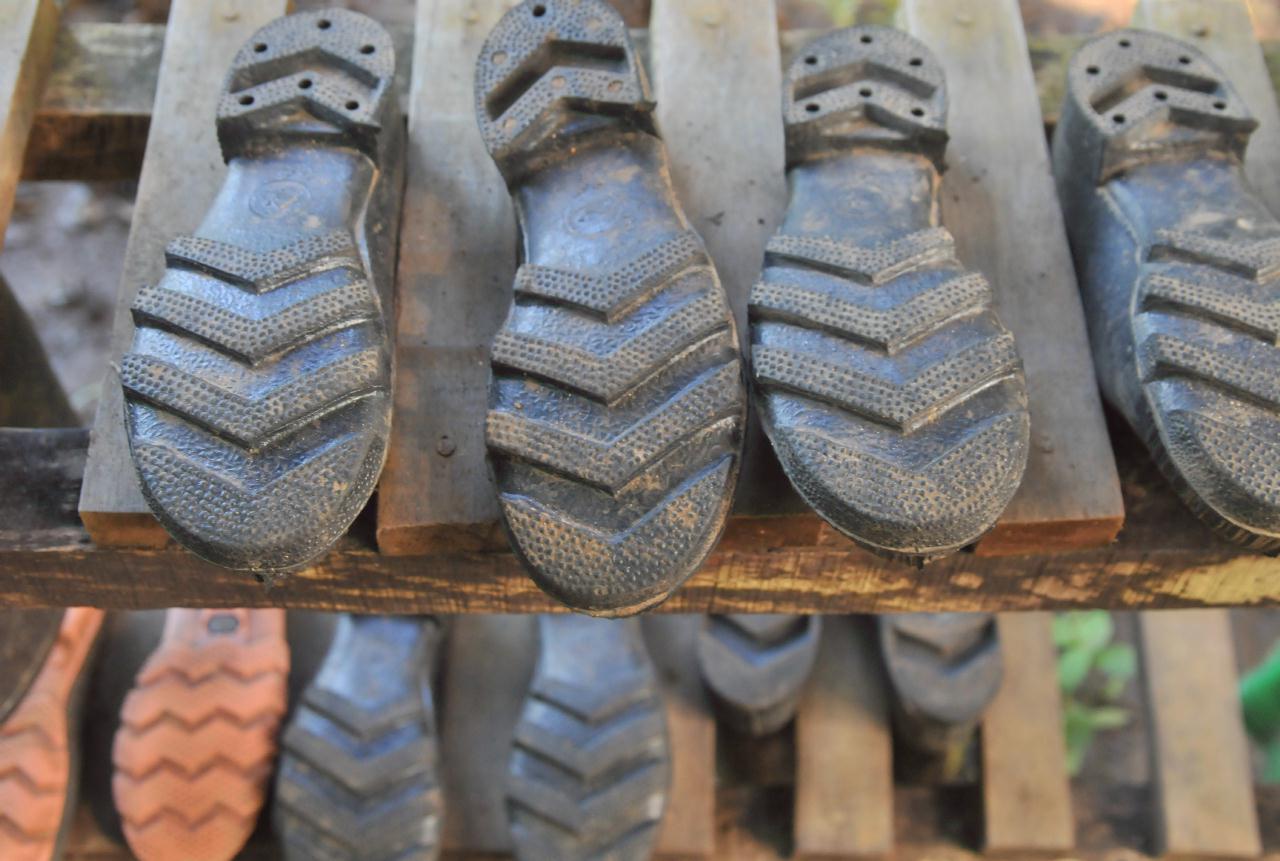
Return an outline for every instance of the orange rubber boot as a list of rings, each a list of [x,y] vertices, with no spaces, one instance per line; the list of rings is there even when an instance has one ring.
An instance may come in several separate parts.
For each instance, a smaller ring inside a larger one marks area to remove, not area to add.
[[[278,729],[285,710],[289,654],[285,636],[285,613],[281,610],[206,610],[172,609],[167,614],[161,642],[145,664],[125,700],[113,750],[113,793],[129,846],[141,861],[229,861],[243,847],[256,825],[275,758]]]
[[[7,861],[48,861],[58,856],[72,817],[78,776],[78,718],[90,655],[102,623],[104,611],[88,608],[70,608],[64,615],[57,638],[36,678],[6,722],[0,725],[0,859]]]

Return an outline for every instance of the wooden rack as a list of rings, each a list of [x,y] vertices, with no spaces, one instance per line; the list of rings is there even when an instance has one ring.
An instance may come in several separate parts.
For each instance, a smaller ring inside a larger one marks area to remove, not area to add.
[[[1074,277],[1052,182],[1035,79],[1015,0],[904,0],[899,17],[937,52],[948,72],[952,116],[943,214],[967,263],[989,275],[1025,360],[1032,408],[1033,449],[1024,485],[995,530],[971,551],[917,570],[879,560],[857,549],[799,503],[758,430],[752,432],[735,514],[715,555],[664,609],[679,611],[848,611],[1255,605],[1280,603],[1280,563],[1219,542],[1183,510],[1125,429],[1106,426],[1094,383]],[[399,276],[396,414],[389,459],[375,504],[325,560],[270,587],[203,563],[172,545],[142,502],[124,442],[118,381],[109,368],[92,436],[72,431],[0,431],[0,474],[25,477],[0,490],[0,591],[11,604],[125,607],[274,605],[377,612],[530,612],[556,609],[525,577],[505,543],[482,453],[487,343],[507,303],[515,232],[508,197],[480,142],[471,112],[470,77],[475,53],[504,0],[421,0],[414,34],[398,33],[411,140]],[[22,64],[13,79],[0,160],[0,207],[7,216],[26,139],[26,169],[38,176],[88,177],[127,174],[146,142],[116,318],[116,351],[131,338],[128,307],[136,288],[157,278],[167,237],[194,226],[224,172],[214,138],[213,103],[227,59],[251,30],[285,10],[283,0],[175,0],[168,28],[95,25],[59,29],[54,0],[25,0],[32,24],[5,32]],[[777,33],[771,2],[655,3],[650,28],[643,32],[676,183],[741,315],[767,239],[785,204],[778,109],[782,56],[810,34]],[[1212,38],[1202,39],[1252,98],[1272,91],[1242,0],[1216,0]],[[1278,133],[1273,100],[1254,109],[1263,119],[1250,166],[1273,171],[1280,148],[1260,149]],[[1179,2],[1150,4],[1176,17]]]

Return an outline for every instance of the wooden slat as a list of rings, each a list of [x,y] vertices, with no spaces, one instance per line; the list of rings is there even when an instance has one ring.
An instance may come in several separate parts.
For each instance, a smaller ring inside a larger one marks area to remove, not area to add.
[[[415,554],[440,549],[481,549],[499,542],[497,501],[485,461],[483,422],[487,405],[488,345],[506,313],[515,266],[515,227],[509,195],[483,144],[476,124],[472,82],[477,53],[491,28],[511,4],[505,0],[421,0],[417,9],[414,75],[408,110],[410,137],[406,193],[402,216],[396,332],[397,373],[392,434],[379,494],[377,535],[379,547],[388,554]]]
[[[1055,188],[1017,0],[903,0],[900,12],[907,28],[936,53],[945,71],[950,102],[948,164],[942,191],[942,222],[955,234],[960,258],[992,280],[1000,316],[1015,334],[1026,372],[1032,422],[1030,456],[1023,484],[994,531],[977,546],[980,554],[1040,552],[1105,543],[1115,536],[1124,520],[1119,485],[1096,386],[1081,304]]]
[[[1259,122],[1259,127],[1252,136],[1246,155],[1246,172],[1254,188],[1274,213],[1280,213],[1280,111],[1264,56],[1256,39],[1247,0],[1141,0],[1134,14],[1134,25],[1160,30],[1189,42],[1205,52],[1224,71]]]
[[[1074,829],[1057,672],[1057,656],[1052,637],[1052,617],[1046,613],[1003,614],[998,618],[1004,673],[1000,691],[986,713],[981,727],[985,846],[988,853],[1022,858],[1067,852],[1074,846]]]
[[[95,22],[63,25],[58,31],[54,49],[52,71],[36,116],[23,166],[25,179],[125,180],[139,177],[155,97],[165,30],[163,25],[134,24],[124,25]]]
[[[888,694],[871,628],[857,618],[826,617],[815,666],[798,707],[795,732],[796,772],[794,839],[798,859],[851,859],[888,857],[894,848],[893,773]]]
[[[1136,608],[1280,605],[1280,560],[1245,552],[1216,538],[1170,495],[1136,441],[1123,436],[1130,519],[1118,542],[1107,547],[1036,558],[990,558],[961,553],[914,572],[856,550],[826,548],[718,551],[661,610],[680,612],[808,612],[827,613],[956,610],[991,611],[1079,607]],[[317,565],[290,575],[268,590],[247,575],[208,564],[179,549],[107,548],[92,545],[79,519],[21,483],[0,504],[0,524],[20,518],[33,526],[10,534],[0,528],[0,602],[20,606],[86,605],[113,608],[280,606],[356,612],[435,613],[563,611],[532,583],[510,553],[437,553],[430,556],[390,557],[374,552],[371,521],[363,520]],[[0,431],[0,441],[13,433],[28,433],[64,452],[30,481],[65,482],[78,494],[84,438],[59,438],[56,431]],[[0,445],[0,475],[31,474],[22,444]]]
[[[2,246],[13,206],[27,140],[51,66],[55,39],[60,17],[60,4],[52,0],[0,0],[0,246]]]
[[[660,676],[667,708],[667,727],[672,760],[672,773],[666,808],[655,849],[657,857],[668,859],[703,859],[712,857],[716,849],[716,729],[709,702],[702,684],[695,652],[703,617],[696,615],[645,617],[644,626],[646,641]]]
[[[196,229],[226,172],[216,139],[215,118],[217,98],[226,70],[240,45],[253,31],[286,11],[287,0],[175,0],[171,8],[153,112],[157,118],[152,124],[139,184],[115,313],[111,353],[113,359],[103,381],[80,502],[80,514],[95,543],[108,546],[121,545],[162,546],[169,540],[144,503],[130,457],[123,420],[123,401],[116,363],[133,339],[133,327],[129,309],[140,286],[158,281],[164,270],[163,246],[175,235]]]
[[[1217,609],[1176,612],[1150,612],[1139,615],[1139,626],[1156,791],[1154,844],[1170,858],[1257,858],[1261,849],[1247,738],[1240,715],[1236,671],[1228,613]]]

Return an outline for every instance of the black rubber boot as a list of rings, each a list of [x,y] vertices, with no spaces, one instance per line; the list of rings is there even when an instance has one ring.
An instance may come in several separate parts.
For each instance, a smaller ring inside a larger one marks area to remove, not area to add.
[[[227,77],[217,114],[218,136],[228,167],[227,179],[194,236],[173,238],[166,251],[167,271],[159,283],[141,288],[132,309],[137,332],[120,366],[129,442],[144,496],[159,520],[186,548],[215,563],[267,575],[299,567],[329,548],[365,505],[382,467],[390,421],[391,352],[388,334],[405,137],[392,83],[394,59],[390,36],[370,18],[339,9],[281,18],[258,31],[238,52]]]
[[[342,616],[322,667],[307,689],[283,737],[283,751],[277,776],[274,814],[275,828],[289,861],[430,861],[438,857],[443,802],[438,777],[437,724],[431,683],[442,632],[432,617]]]
[[[723,530],[739,468],[745,397],[737,338],[728,302],[700,238],[692,230],[673,192],[664,147],[654,128],[649,86],[621,17],[601,0],[549,0],[521,3],[500,19],[481,51],[476,73],[477,116],[484,140],[512,192],[523,235],[513,306],[492,347],[493,374],[486,437],[506,525],[515,549],[540,587],[570,607],[598,616],[636,613],[665,599],[700,566]]]
[[[757,737],[769,734],[783,727],[794,718],[800,695],[814,665],[821,628],[821,617],[783,614],[728,614],[708,616],[698,640],[698,658],[703,681],[710,692],[720,719],[735,730]]]
[[[859,26],[825,35],[799,52],[784,78],[784,103],[790,200],[785,219],[767,246],[763,278],[752,291],[750,306],[753,381],[764,427],[793,486],[825,520],[863,546],[883,555],[915,562],[953,552],[974,542],[991,528],[1019,486],[1026,461],[1029,427],[1025,386],[1014,340],[993,312],[991,288],[982,275],[965,270],[955,256],[954,239],[938,222],[947,99],[942,68],[924,45],[898,30]]]
[[[1280,224],[1250,188],[1242,170],[1246,142],[1257,124],[1223,73],[1194,47],[1160,34],[1125,29],[1091,40],[1070,60],[1067,96],[1054,137],[1054,169],[1074,252],[1101,390],[1142,438],[1185,503],[1222,536],[1268,553],[1280,550],[1280,314]]]
[[[995,617],[988,613],[913,613],[877,616],[880,644],[890,684],[893,714],[899,740],[907,746],[928,755],[942,757],[967,743],[983,714],[999,690],[1003,674],[1002,656]]]
[[[611,621],[568,615],[539,617],[541,648],[529,692],[514,733],[510,762],[507,801],[515,857],[520,861],[642,861],[649,859],[665,806],[670,775],[670,763],[664,707],[654,669],[636,620]]]

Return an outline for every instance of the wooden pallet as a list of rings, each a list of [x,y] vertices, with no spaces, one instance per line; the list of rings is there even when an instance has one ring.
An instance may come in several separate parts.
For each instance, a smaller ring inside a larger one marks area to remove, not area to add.
[[[1131,522],[1120,541],[1110,545],[1122,512],[1110,445],[1102,422],[1061,223],[1051,184],[1035,91],[1016,2],[919,2],[903,4],[904,20],[939,53],[953,82],[951,164],[944,199],[964,257],[993,279],[1004,315],[1022,340],[1032,400],[1033,444],[1026,484],[995,531],[975,549],[916,572],[863,554],[799,504],[757,431],[752,437],[735,515],[717,553],[668,607],[675,610],[836,612],[900,609],[1030,609],[1054,606],[1182,606],[1280,602],[1277,563],[1227,547],[1192,522],[1150,471],[1143,454],[1123,463]],[[414,45],[401,56],[412,68],[409,175],[400,276],[397,409],[390,456],[377,504],[326,559],[268,592],[241,575],[213,568],[175,549],[143,505],[123,436],[119,387],[108,373],[78,503],[92,546],[55,494],[33,499],[13,487],[6,503],[29,529],[0,542],[0,589],[23,605],[91,603],[103,606],[282,605],[365,611],[524,612],[555,608],[523,575],[501,538],[481,440],[486,344],[506,302],[514,237],[509,201],[475,131],[469,94],[471,57],[506,0],[421,0]],[[784,206],[778,104],[780,44],[770,2],[749,9],[725,0],[697,5],[657,2],[646,39],[678,187],[720,267],[739,315],[766,238]],[[226,58],[246,35],[284,7],[240,0],[180,0],[174,6],[156,76],[155,103],[116,316],[116,350],[131,338],[128,306],[136,287],[157,277],[167,236],[193,226],[221,178],[210,108]],[[38,450],[57,453],[49,462],[14,465],[58,488],[70,487],[78,439],[67,435],[42,440]],[[95,54],[93,32],[85,31],[80,50],[59,49],[57,56],[97,57],[111,82],[148,76]],[[999,47],[1000,63],[977,61],[976,43]],[[150,57],[154,30],[134,44],[140,57]],[[1025,223],[1035,223],[1034,242],[1017,241]],[[984,120],[1002,110],[999,136]],[[23,437],[0,449],[21,457]],[[715,98],[727,85],[734,98]]]
[[[650,647],[666,682],[674,776],[656,856],[664,861],[773,861],[785,857],[832,861],[876,858],[917,859],[1035,858],[1144,859],[1155,846],[1169,858],[1259,859],[1280,857],[1265,853],[1258,823],[1269,823],[1267,850],[1280,852],[1280,793],[1251,787],[1243,731],[1236,715],[1235,672],[1229,626],[1220,610],[1140,614],[1145,713],[1134,714],[1152,740],[1150,766],[1157,790],[1134,786],[1068,785],[1060,724],[1054,653],[1046,614],[1008,614],[999,619],[1006,671],[1004,685],[983,722],[976,782],[910,786],[894,783],[894,754],[884,682],[868,619],[829,617],[816,666],[794,725],[756,744],[717,729],[702,692],[692,651],[696,617],[651,617],[643,621]],[[504,795],[508,742],[531,673],[536,641],[533,619],[527,616],[479,616],[455,619],[448,648],[441,724],[446,858],[468,861],[510,858]],[[67,854],[69,861],[124,861],[127,852],[83,816]],[[716,740],[745,746],[737,758],[771,761],[747,781],[716,767]],[[265,828],[240,858],[273,861],[281,856]]]
[[[389,556],[504,550],[483,444],[487,347],[507,305],[513,269],[514,226],[509,199],[476,130],[469,84],[475,55],[490,27],[508,6],[505,0],[421,0],[408,113],[410,141],[398,287],[396,416],[377,507],[377,546]],[[1123,511],[1114,466],[1104,427],[1058,207],[1050,180],[1023,182],[1021,177],[1047,171],[1047,154],[1016,3],[973,3],[974,32],[1001,37],[1014,76],[997,67],[967,69],[964,44],[935,44],[961,93],[974,94],[974,104],[958,98],[953,109],[952,188],[943,197],[959,201],[950,222],[966,259],[992,277],[1003,314],[1021,341],[1032,405],[1034,443],[1024,486],[995,531],[977,547],[983,555],[1099,546],[1113,539]],[[698,5],[656,3],[648,41],[661,125],[672,130],[668,142],[678,186],[724,275],[732,305],[745,322],[745,301],[768,235],[785,205],[781,146],[779,48],[772,2],[748,9],[724,0]],[[279,4],[181,1],[171,15],[116,316],[115,351],[121,354],[133,336],[128,309],[138,286],[158,278],[166,239],[195,225],[223,175],[208,117],[226,59],[248,32],[282,10]],[[124,437],[118,380],[109,371],[91,441],[80,510],[91,537],[101,546],[160,546],[168,540],[142,501]],[[817,547],[834,540],[831,529],[799,503],[758,432],[749,448],[739,502],[725,545],[746,550]],[[928,41],[931,26],[945,34],[952,9],[911,3],[905,9]],[[973,132],[995,103],[1014,106],[1015,115],[995,141]],[[1012,221],[1035,221],[1039,243],[1019,242]],[[1001,213],[1011,223],[1003,229],[986,229]],[[981,220],[968,217],[980,200],[987,204]],[[719,99],[725,86],[737,88],[737,100]],[[736,157],[718,160],[729,147]]]

